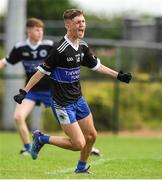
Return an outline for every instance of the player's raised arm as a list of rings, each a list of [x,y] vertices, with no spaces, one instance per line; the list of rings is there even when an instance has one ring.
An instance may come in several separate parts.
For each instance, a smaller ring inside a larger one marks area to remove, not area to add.
[[[14,100],[18,103],[21,104],[23,99],[24,99],[27,93],[33,86],[39,82],[41,78],[43,78],[45,74],[38,70],[31,78],[27,84],[24,89],[19,89],[19,94],[18,94],[14,96]]]
[[[129,73],[123,73],[122,71],[118,72],[107,67],[101,64],[96,70],[97,72],[108,75],[115,77],[119,80],[126,83],[129,83],[132,78],[132,77],[131,73],[127,72]]]

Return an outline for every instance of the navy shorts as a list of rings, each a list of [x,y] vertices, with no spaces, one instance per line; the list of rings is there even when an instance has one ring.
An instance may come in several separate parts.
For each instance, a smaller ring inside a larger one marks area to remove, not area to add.
[[[51,98],[52,100],[51,96],[51,92],[49,91],[29,91],[25,97],[25,99],[29,99],[36,102],[36,105],[44,104],[45,107],[50,107],[51,105]]]
[[[62,106],[58,105],[53,99],[51,105],[53,112],[57,119],[60,124],[71,124],[86,117],[90,114],[90,110],[88,105],[86,101],[85,101],[82,96],[79,100],[72,104],[66,105],[67,106]]]

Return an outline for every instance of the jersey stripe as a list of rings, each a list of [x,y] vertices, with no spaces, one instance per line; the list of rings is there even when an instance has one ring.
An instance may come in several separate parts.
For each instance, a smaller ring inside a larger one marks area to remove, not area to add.
[[[67,47],[70,45],[68,44],[60,51],[58,52],[62,53],[66,48]]]
[[[65,41],[57,48],[58,51],[62,49],[62,48],[69,42]]]
[[[48,76],[52,73],[48,71],[47,71],[40,66],[38,66],[37,69],[44,74],[48,75]]]
[[[88,45],[85,41],[81,40],[79,42],[80,45],[86,45],[84,46],[88,47]]]

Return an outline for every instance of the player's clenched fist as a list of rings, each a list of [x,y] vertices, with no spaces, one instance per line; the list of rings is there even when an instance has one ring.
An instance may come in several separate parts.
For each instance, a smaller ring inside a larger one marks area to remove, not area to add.
[[[129,83],[129,82],[132,78],[132,77],[131,73],[127,72],[129,73],[123,73],[121,70],[118,74],[117,79],[123,82],[128,83]]]
[[[25,90],[21,89],[19,89],[19,94],[18,94],[14,96],[14,100],[19,104],[21,104],[23,99],[24,99],[27,93]]]

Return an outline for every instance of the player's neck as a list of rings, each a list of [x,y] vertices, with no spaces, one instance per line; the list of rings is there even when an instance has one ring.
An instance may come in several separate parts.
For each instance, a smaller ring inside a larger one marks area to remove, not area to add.
[[[38,44],[40,42],[38,41],[34,41],[36,40],[29,39],[30,43],[34,46]]]
[[[78,45],[78,38],[77,38],[73,36],[71,36],[67,34],[66,37],[67,35],[67,37],[73,45],[75,47],[79,46]]]

